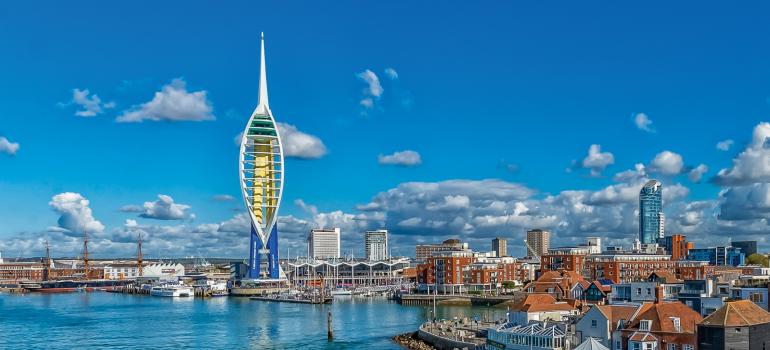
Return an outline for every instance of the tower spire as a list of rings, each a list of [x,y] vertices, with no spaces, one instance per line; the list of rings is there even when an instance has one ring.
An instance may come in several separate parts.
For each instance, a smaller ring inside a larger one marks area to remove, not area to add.
[[[264,34],[262,31],[261,36],[260,74],[259,87],[259,103],[255,112],[264,115],[271,115],[268,100],[268,95],[266,73],[265,47],[264,44]]]

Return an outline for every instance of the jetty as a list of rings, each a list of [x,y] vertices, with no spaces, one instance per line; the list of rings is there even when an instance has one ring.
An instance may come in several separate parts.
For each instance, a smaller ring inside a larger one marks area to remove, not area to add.
[[[296,296],[274,295],[269,296],[253,296],[248,299],[253,300],[262,301],[277,302],[292,303],[307,304],[329,304],[333,302],[333,298],[328,296]]]

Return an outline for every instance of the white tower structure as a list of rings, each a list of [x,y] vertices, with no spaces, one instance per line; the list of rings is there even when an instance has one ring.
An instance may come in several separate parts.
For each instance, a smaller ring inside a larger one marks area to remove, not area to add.
[[[261,55],[258,105],[252,114],[244,131],[241,141],[239,165],[240,184],[243,196],[251,221],[251,235],[249,269],[248,277],[253,279],[260,278],[278,279],[282,277],[278,260],[277,216],[282,194],[284,174],[284,159],[280,134],[268,103],[264,38],[262,33],[261,40]]]

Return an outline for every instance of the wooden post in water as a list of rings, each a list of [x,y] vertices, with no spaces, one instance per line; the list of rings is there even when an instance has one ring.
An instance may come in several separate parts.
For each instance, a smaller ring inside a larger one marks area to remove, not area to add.
[[[327,337],[328,341],[332,341],[333,339],[333,333],[332,318],[332,314],[331,310],[329,310],[327,316]]]

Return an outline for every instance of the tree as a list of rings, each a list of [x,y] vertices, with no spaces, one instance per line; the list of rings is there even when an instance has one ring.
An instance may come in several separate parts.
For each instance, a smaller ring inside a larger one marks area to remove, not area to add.
[[[747,259],[747,263],[749,264],[756,265],[760,265],[766,267],[768,267],[770,263],[770,259],[766,256],[761,254],[755,253],[750,255]]]

